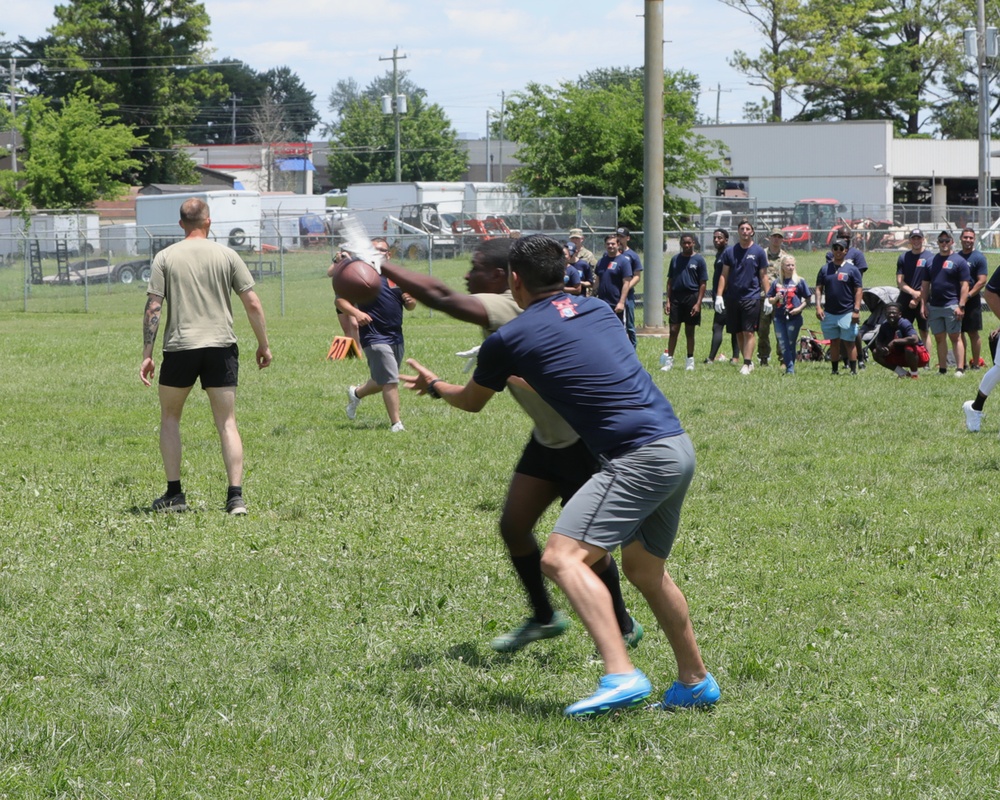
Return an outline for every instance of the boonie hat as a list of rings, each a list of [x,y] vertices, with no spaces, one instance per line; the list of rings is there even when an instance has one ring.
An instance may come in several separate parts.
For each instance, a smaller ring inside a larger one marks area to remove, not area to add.
[[[583,238],[583,233],[582,229],[578,228],[569,229],[568,238],[574,238],[576,237]]]

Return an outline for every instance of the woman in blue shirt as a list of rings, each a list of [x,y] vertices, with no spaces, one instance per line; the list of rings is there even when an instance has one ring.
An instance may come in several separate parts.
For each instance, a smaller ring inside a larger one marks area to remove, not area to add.
[[[802,313],[808,304],[811,293],[805,281],[797,275],[795,256],[785,256],[781,262],[781,277],[772,283],[768,292],[768,300],[774,307],[774,325],[781,349],[781,356],[787,374],[794,374],[797,349],[798,336],[802,325]]]

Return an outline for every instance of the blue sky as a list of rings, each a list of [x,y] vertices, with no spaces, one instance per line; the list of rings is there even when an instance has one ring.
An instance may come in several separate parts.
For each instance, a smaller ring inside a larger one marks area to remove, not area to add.
[[[317,96],[316,107],[328,119],[327,96],[338,79],[353,77],[362,87],[392,65],[378,59],[391,57],[394,45],[406,59],[399,65],[410,72],[410,78],[427,90],[429,99],[441,105],[459,133],[484,135],[487,109],[500,107],[501,95],[522,89],[530,80],[552,85],[598,67],[639,66],[643,59],[643,0],[353,0],[297,0],[293,3],[276,3],[271,0],[205,0],[215,57],[234,57],[261,71],[278,66],[289,66]],[[719,97],[721,121],[742,121],[742,105],[763,95],[725,62],[735,48],[757,53],[763,43],[751,29],[747,18],[716,0],[664,0],[664,65],[669,69],[684,68],[700,76],[703,90],[698,102],[701,113],[714,120]],[[54,21],[52,0],[5,0],[0,29],[8,39],[40,37]]]

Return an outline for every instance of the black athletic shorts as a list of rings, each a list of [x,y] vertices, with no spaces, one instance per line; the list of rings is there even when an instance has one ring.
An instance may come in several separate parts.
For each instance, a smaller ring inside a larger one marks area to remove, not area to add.
[[[727,332],[733,334],[744,332],[754,333],[758,330],[760,317],[762,300],[760,296],[755,296],[735,300],[731,303],[726,300]]]
[[[563,506],[576,492],[599,468],[600,464],[581,440],[567,448],[556,449],[543,446],[532,436],[529,440],[515,469],[517,473],[556,484],[561,498]]]
[[[239,350],[235,343],[226,347],[206,348],[164,352],[160,370],[159,385],[180,388],[187,388],[193,386],[196,379],[200,378],[202,389],[238,386]]]
[[[697,304],[697,313],[692,317],[691,312],[692,308],[695,308],[697,300],[697,295],[680,295],[672,298],[668,323],[674,325],[685,324],[700,325],[701,319],[701,305]]]
[[[962,332],[965,333],[977,332],[982,330],[983,326],[982,303],[978,296],[977,297],[968,299],[962,321]]]

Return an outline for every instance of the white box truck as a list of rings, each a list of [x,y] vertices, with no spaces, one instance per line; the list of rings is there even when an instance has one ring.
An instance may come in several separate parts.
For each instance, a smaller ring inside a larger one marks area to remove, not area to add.
[[[181,203],[193,196],[208,203],[212,222],[209,238],[239,250],[254,250],[260,248],[261,230],[261,197],[259,192],[244,190],[208,190],[203,192],[190,192],[156,195],[141,195],[136,198],[137,245],[140,253],[149,254],[151,241],[161,245],[182,239],[183,232],[178,223]]]

